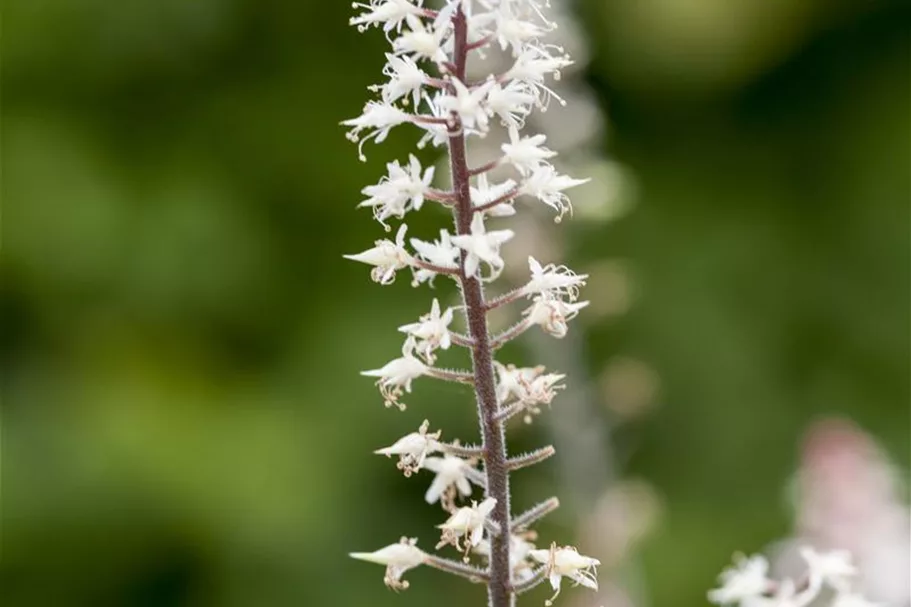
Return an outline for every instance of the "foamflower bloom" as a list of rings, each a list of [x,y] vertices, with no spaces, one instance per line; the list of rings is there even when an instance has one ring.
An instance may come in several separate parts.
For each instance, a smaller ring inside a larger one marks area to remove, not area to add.
[[[365,187],[361,192],[369,198],[358,205],[360,207],[371,207],[374,211],[374,217],[385,227],[385,220],[391,217],[402,218],[408,210],[420,210],[424,202],[424,194],[429,187],[434,175],[434,168],[430,167],[423,171],[419,161],[414,155],[410,155],[408,167],[403,167],[396,161],[387,164],[387,175],[382,178],[378,184]]]
[[[389,587],[396,590],[406,590],[410,584],[402,579],[403,574],[409,570],[417,567],[424,563],[426,554],[416,547],[417,539],[403,537],[398,544],[392,544],[373,552],[356,552],[348,554],[352,558],[387,566],[383,582]]]
[[[358,27],[359,31],[364,31],[371,26],[382,26],[387,33],[395,29],[400,31],[402,23],[408,15],[420,15],[422,2],[413,3],[409,0],[371,0],[369,4],[357,3],[352,4],[356,8],[361,8],[367,11],[350,19],[349,23]]]
[[[445,230],[440,230],[440,239],[433,242],[427,242],[417,239],[410,239],[411,245],[419,258],[435,266],[450,269],[458,269],[457,263],[460,253],[460,249],[452,244],[450,234]],[[437,276],[437,272],[432,269],[417,267],[414,271],[413,285],[417,286],[424,282],[428,282],[432,285],[433,279]]]
[[[390,284],[394,281],[396,272],[410,265],[410,256],[404,246],[404,240],[408,225],[402,224],[398,231],[394,242],[387,239],[375,241],[374,247],[358,254],[344,255],[345,258],[374,266],[371,272],[371,279],[375,282],[384,285]]]
[[[526,176],[541,168],[547,159],[554,157],[557,153],[543,146],[546,139],[545,134],[539,134],[528,137],[520,137],[518,129],[514,126],[509,129],[510,142],[503,144],[501,148],[504,154],[503,159],[507,163],[512,164],[521,175]]]
[[[596,568],[601,562],[597,559],[581,555],[574,547],[558,547],[553,543],[549,550],[532,550],[529,554],[533,559],[545,565],[548,579],[555,593],[545,604],[550,606],[561,590],[561,582],[564,577],[593,590],[598,590],[598,585],[596,575]]]
[[[548,164],[542,164],[531,172],[520,188],[522,193],[538,199],[558,212],[558,220],[567,212],[572,211],[568,196],[564,192],[564,190],[587,183],[590,179],[576,179],[557,173],[555,168]]]
[[[437,474],[425,494],[425,501],[430,504],[440,501],[446,491],[454,488],[462,496],[469,496],[472,491],[470,482],[467,475],[471,464],[459,457],[446,454],[442,457],[431,456],[426,458],[424,462],[424,468]]]
[[[499,230],[487,232],[485,227],[483,214],[475,213],[471,226],[471,233],[467,235],[458,235],[451,238],[451,243],[467,252],[465,263],[465,273],[469,276],[478,276],[481,262],[485,263],[489,266],[491,273],[487,280],[491,280],[497,277],[504,267],[504,262],[499,253],[500,246],[512,238],[515,233],[511,230]]]
[[[571,303],[578,299],[580,287],[585,285],[588,275],[578,275],[565,266],[557,266],[553,264],[542,266],[535,258],[530,256],[528,260],[531,276],[530,280],[523,289],[524,294],[530,295],[547,293],[555,297],[566,297]]]
[[[439,441],[441,432],[429,433],[429,422],[425,420],[417,432],[413,432],[401,438],[390,446],[376,450],[375,454],[384,455],[388,457],[395,455],[399,456],[397,467],[403,471],[406,477],[420,469],[423,465],[426,458],[429,454],[439,451],[442,447]]]
[[[451,343],[450,333],[448,328],[453,319],[453,308],[447,308],[445,312],[441,313],[438,299],[434,298],[430,312],[420,317],[419,322],[407,324],[399,327],[399,331],[405,332],[417,339],[415,351],[423,356],[429,364],[435,360],[434,351],[439,348],[446,350],[450,347]]]
[[[414,339],[407,339],[402,350],[402,357],[392,360],[382,367],[374,370],[362,371],[361,375],[379,378],[377,383],[384,398],[387,407],[396,406],[402,410],[406,409],[404,404],[397,401],[404,392],[411,392],[411,384],[413,380],[426,374],[428,367],[413,355],[415,344]]]
[[[459,550],[459,539],[464,536],[467,540],[466,549],[477,546],[483,538],[485,523],[496,504],[496,499],[488,498],[479,503],[473,501],[471,507],[461,507],[453,513],[446,522],[437,527],[443,531],[438,548],[451,543]]]
[[[736,557],[734,567],[727,568],[720,574],[719,579],[722,584],[719,588],[711,590],[708,594],[709,600],[714,603],[723,604],[735,603],[762,594],[770,588],[771,584],[767,576],[769,569],[769,561],[761,555],[755,555],[748,558],[741,556]]]
[[[547,333],[558,338],[564,337],[568,329],[567,322],[576,316],[580,310],[588,305],[588,301],[569,303],[550,295],[543,294],[534,298],[534,305],[523,312],[529,322],[540,326]]]

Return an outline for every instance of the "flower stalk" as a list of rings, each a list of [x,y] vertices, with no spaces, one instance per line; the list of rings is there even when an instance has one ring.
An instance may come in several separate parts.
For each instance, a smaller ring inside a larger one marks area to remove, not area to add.
[[[441,431],[430,431],[430,422],[375,453],[398,458],[397,467],[408,477],[424,469],[436,474],[425,494],[427,504],[440,504],[450,517],[441,525],[437,550],[451,546],[462,552],[462,562],[423,552],[408,538],[374,553],[353,553],[354,558],[387,565],[386,584],[396,590],[408,588],[401,575],[421,564],[487,585],[489,607],[514,607],[517,595],[547,577],[557,592],[563,576],[595,589],[595,559],[579,556],[574,548],[552,546],[540,551],[530,542],[538,536],[529,527],[560,504],[554,497],[519,516],[519,526],[511,516],[510,472],[542,462],[556,452],[549,446],[511,457],[507,450],[506,423],[514,413],[525,412],[526,422],[553,398],[564,375],[501,363],[494,358],[499,348],[535,326],[558,338],[566,334],[567,323],[586,304],[575,300],[585,279],[564,267],[529,259],[531,278],[527,285],[488,301],[483,284],[497,279],[506,266],[499,249],[514,236],[513,230],[487,228],[487,219],[514,216],[519,197],[537,199],[558,212],[558,219],[571,208],[564,190],[585,182],[561,175],[546,161],[556,154],[543,146],[545,135],[519,136],[525,118],[535,107],[543,109],[554,95],[545,83],[545,76],[559,77],[559,69],[571,63],[558,46],[542,43],[539,38],[556,27],[543,16],[547,0],[444,0],[439,11],[425,8],[423,0],[371,0],[353,5],[364,12],[350,21],[361,30],[382,26],[393,47],[383,71],[390,81],[370,87],[381,99],[368,101],[361,116],[344,121],[362,159],[365,141],[382,142],[396,125],[410,125],[425,132],[417,147],[429,144],[447,151],[452,185],[443,189],[432,187],[434,168],[424,169],[413,154],[406,166],[392,161],[380,182],[363,190],[368,198],[359,206],[368,207],[387,232],[393,230],[385,222],[419,210],[427,203],[450,212],[455,227],[452,234],[442,229],[438,240],[406,239],[407,226],[402,222],[393,239],[377,240],[373,248],[347,258],[373,266],[370,277],[384,286],[392,283],[399,271],[410,269],[415,287],[441,276],[456,281],[462,304],[442,310],[436,298],[429,313],[398,329],[407,335],[400,357],[362,374],[375,378],[387,407],[405,408],[401,400],[416,380],[425,378],[473,385],[481,445],[465,446],[458,440],[443,441]],[[511,70],[472,83],[467,77],[469,58],[476,51],[479,58],[496,46],[516,62]],[[471,168],[467,147],[470,137],[487,137],[498,124],[509,134],[500,158]],[[492,309],[534,298],[513,329],[492,337],[487,316]],[[452,370],[436,365],[439,353],[453,346],[468,349],[472,363],[470,371]],[[461,334],[449,329],[456,311],[462,312],[468,330]],[[513,177],[494,182],[500,170],[513,172]],[[478,567],[471,560],[480,557],[486,566]],[[484,499],[471,499],[479,488]]]

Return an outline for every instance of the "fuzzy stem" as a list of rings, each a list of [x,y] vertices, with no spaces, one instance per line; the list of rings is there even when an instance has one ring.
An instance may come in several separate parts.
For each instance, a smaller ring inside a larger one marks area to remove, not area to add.
[[[478,278],[465,276],[464,267],[466,255],[463,251],[461,259],[461,273],[459,277],[471,337],[473,341],[472,354],[474,381],[485,459],[487,494],[497,500],[491,518],[502,529],[510,529],[510,497],[504,426],[495,416],[498,408],[492,353],[486,315],[486,306],[481,282]],[[457,234],[470,234],[473,211],[470,193],[470,174],[466,156],[466,143],[461,124],[456,120],[449,128],[449,147],[453,189],[457,199],[454,211]],[[515,598],[512,589],[508,534],[490,537],[488,593],[488,607],[513,607]],[[467,41],[467,19],[460,6],[453,17],[454,40],[453,75],[461,81],[465,82],[468,47]]]

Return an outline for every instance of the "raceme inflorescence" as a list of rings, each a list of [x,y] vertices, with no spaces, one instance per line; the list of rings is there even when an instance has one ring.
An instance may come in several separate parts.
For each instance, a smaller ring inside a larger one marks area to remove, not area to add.
[[[447,150],[451,186],[434,188],[434,167],[424,167],[416,156],[387,164],[387,175],[362,191],[375,219],[395,237],[377,240],[372,248],[347,258],[372,266],[371,278],[383,286],[393,282],[398,272],[410,270],[413,286],[432,285],[437,277],[454,280],[461,294],[461,305],[445,308],[434,298],[428,313],[398,329],[405,335],[401,356],[363,375],[374,377],[387,407],[406,408],[402,399],[416,380],[427,378],[473,385],[481,438],[479,445],[444,439],[428,423],[376,453],[398,458],[398,467],[407,477],[423,470],[434,475],[424,497],[429,504],[440,504],[446,512],[436,549],[452,545],[462,556],[453,560],[418,547],[416,539],[404,538],[374,552],[357,552],[350,556],[386,566],[385,584],[396,590],[409,587],[402,574],[424,565],[487,585],[489,607],[510,607],[518,595],[546,581],[558,595],[563,579],[597,590],[595,570],[600,561],[556,543],[539,549],[533,525],[560,505],[552,497],[515,516],[510,509],[510,472],[548,459],[555,451],[549,446],[521,455],[508,455],[505,432],[508,421],[519,416],[529,422],[562,389],[564,375],[539,367],[519,367],[495,359],[499,348],[535,326],[559,339],[567,333],[567,324],[587,303],[577,299],[586,278],[562,266],[529,258],[529,278],[525,285],[490,296],[484,291],[505,269],[500,249],[514,237],[514,231],[490,224],[516,214],[518,200],[537,201],[554,210],[557,222],[572,209],[565,190],[585,182],[560,173],[550,162],[557,153],[545,147],[545,135],[522,133],[526,117],[535,110],[545,111],[552,100],[563,103],[547,84],[572,62],[561,47],[542,41],[557,26],[547,18],[547,0],[444,0],[439,7],[426,6],[422,0],[371,0],[353,5],[358,13],[351,21],[360,31],[381,27],[391,45],[383,71],[386,81],[369,88],[375,98],[367,102],[360,116],[343,122],[363,161],[366,141],[383,142],[393,127],[408,124],[419,129],[419,149],[429,145]],[[430,241],[408,238],[404,215],[421,210],[427,204],[450,211],[455,225]],[[502,130],[504,137],[497,160],[472,164],[468,158],[469,141],[487,137],[493,129]],[[488,52],[509,53],[511,68],[469,80],[467,62],[483,62]],[[514,325],[495,335],[489,329],[488,314],[494,310],[525,303]],[[466,348],[473,362],[470,370],[446,369],[437,363],[441,349]],[[457,332],[453,326],[457,315],[464,318],[467,331]]]

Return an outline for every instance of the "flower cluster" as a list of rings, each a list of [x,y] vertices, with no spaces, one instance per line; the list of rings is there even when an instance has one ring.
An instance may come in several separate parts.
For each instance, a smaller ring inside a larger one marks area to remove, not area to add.
[[[804,547],[799,551],[806,564],[806,572],[801,578],[776,581],[769,578],[769,563],[762,555],[756,555],[748,558],[741,556],[736,559],[735,566],[727,569],[720,576],[721,586],[709,592],[708,597],[711,602],[721,605],[737,605],[741,607],[804,607],[813,603],[823,594],[828,593],[832,596],[830,603],[831,607],[878,607],[875,603],[870,602],[852,590],[852,579],[857,573],[848,552],[839,550],[822,553],[808,547]]]
[[[394,237],[377,240],[373,247],[347,258],[372,266],[370,278],[383,286],[392,283],[400,271],[410,271],[412,286],[432,285],[439,276],[455,281],[462,295],[462,304],[448,307],[435,298],[428,313],[398,328],[405,335],[401,356],[362,374],[374,377],[387,407],[405,408],[402,397],[411,391],[414,380],[425,377],[473,385],[482,431],[480,446],[443,441],[441,431],[431,432],[429,423],[375,453],[398,458],[397,467],[408,477],[425,470],[434,475],[425,492],[426,503],[441,505],[449,517],[439,525],[438,550],[451,545],[463,554],[457,561],[423,551],[409,538],[371,553],[353,553],[352,557],[386,565],[385,583],[396,590],[408,587],[402,576],[408,570],[425,565],[487,585],[491,607],[512,606],[515,596],[547,580],[558,593],[563,578],[596,589],[595,568],[600,562],[569,547],[537,548],[531,526],[560,504],[553,497],[514,517],[510,511],[508,473],[553,456],[552,446],[510,457],[505,444],[505,423],[520,411],[528,421],[561,390],[564,375],[540,367],[520,368],[494,359],[499,348],[535,326],[557,338],[565,336],[568,322],[588,303],[577,300],[587,277],[560,266],[530,258],[527,284],[492,298],[485,297],[485,286],[497,280],[506,266],[501,251],[515,235],[512,230],[487,224],[517,214],[520,199],[536,200],[554,211],[558,220],[573,209],[565,191],[586,182],[562,174],[550,163],[557,153],[547,147],[544,134],[522,134],[526,119],[535,109],[545,110],[553,99],[564,104],[547,83],[572,63],[562,48],[542,40],[556,26],[546,17],[547,0],[442,0],[436,9],[419,0],[368,0],[353,4],[358,13],[350,22],[362,31],[381,27],[391,45],[383,71],[385,81],[368,88],[376,96],[365,104],[361,115],[343,122],[363,161],[366,141],[383,142],[394,127],[407,124],[419,129],[418,147],[447,147],[452,183],[448,189],[434,188],[435,170],[411,154],[406,163],[391,161],[379,182],[363,189],[362,203],[387,232],[398,222]],[[441,229],[436,240],[407,238],[406,215],[432,205],[452,213],[454,230]],[[476,167],[469,166],[466,149],[473,138],[493,137],[496,130],[504,138],[498,159]],[[494,336],[488,331],[487,313],[523,300],[527,306],[514,326]],[[477,78],[468,78],[468,57],[484,62],[486,51],[495,49],[511,55],[511,65]],[[471,349],[473,365],[470,370],[448,369],[438,364],[440,355],[454,347]],[[492,170],[509,173],[493,181]],[[462,333],[457,327],[461,316],[466,322]]]

